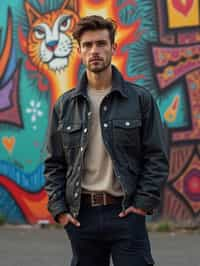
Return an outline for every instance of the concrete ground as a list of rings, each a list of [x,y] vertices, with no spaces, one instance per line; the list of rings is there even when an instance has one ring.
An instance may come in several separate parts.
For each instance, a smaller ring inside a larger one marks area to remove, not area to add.
[[[0,266],[70,266],[71,249],[66,235],[64,230],[56,228],[46,228],[42,229],[28,226],[14,227],[5,227],[3,225],[0,229]],[[176,233],[150,233],[150,237],[152,248],[152,253],[156,262],[156,266],[200,266],[200,232],[194,232],[190,233],[182,232]]]

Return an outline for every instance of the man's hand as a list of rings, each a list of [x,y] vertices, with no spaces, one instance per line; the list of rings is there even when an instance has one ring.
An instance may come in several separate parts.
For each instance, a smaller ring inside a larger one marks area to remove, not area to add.
[[[131,213],[134,213],[144,216],[147,214],[144,210],[137,208],[133,207],[133,206],[130,207],[125,210],[125,211],[120,213],[119,216],[121,218],[125,217],[126,216]]]
[[[63,213],[59,215],[57,219],[58,219],[58,223],[64,226],[70,223],[74,224],[75,226],[79,227],[80,225],[79,221],[73,217],[72,216],[71,214],[67,213]]]

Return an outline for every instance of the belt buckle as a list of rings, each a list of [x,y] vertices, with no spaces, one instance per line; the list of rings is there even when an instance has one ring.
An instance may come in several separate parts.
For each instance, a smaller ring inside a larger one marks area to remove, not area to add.
[[[101,192],[93,193],[92,191],[91,196],[91,206],[94,207],[100,206],[103,205],[105,206],[106,204],[106,194]],[[98,196],[102,197],[103,195],[103,204],[99,203],[97,203],[97,198],[94,197],[98,197]]]

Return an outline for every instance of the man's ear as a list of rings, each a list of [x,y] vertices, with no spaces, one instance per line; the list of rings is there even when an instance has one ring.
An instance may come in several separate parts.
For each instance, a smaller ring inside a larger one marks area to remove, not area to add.
[[[112,44],[112,54],[116,54],[115,53],[117,49],[117,43],[113,43],[115,44]]]
[[[77,51],[80,56],[81,50],[81,49],[79,45],[78,44]]]

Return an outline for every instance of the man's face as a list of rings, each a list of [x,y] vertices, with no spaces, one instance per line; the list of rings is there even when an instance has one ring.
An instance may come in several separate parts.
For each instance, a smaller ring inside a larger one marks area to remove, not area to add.
[[[112,56],[116,48],[116,45],[111,43],[108,30],[104,29],[106,30],[102,30],[88,31],[84,32],[81,37],[80,44],[78,51],[82,60],[83,64],[86,66],[87,70],[94,73],[98,73],[103,71],[108,68],[111,64],[111,62]]]

